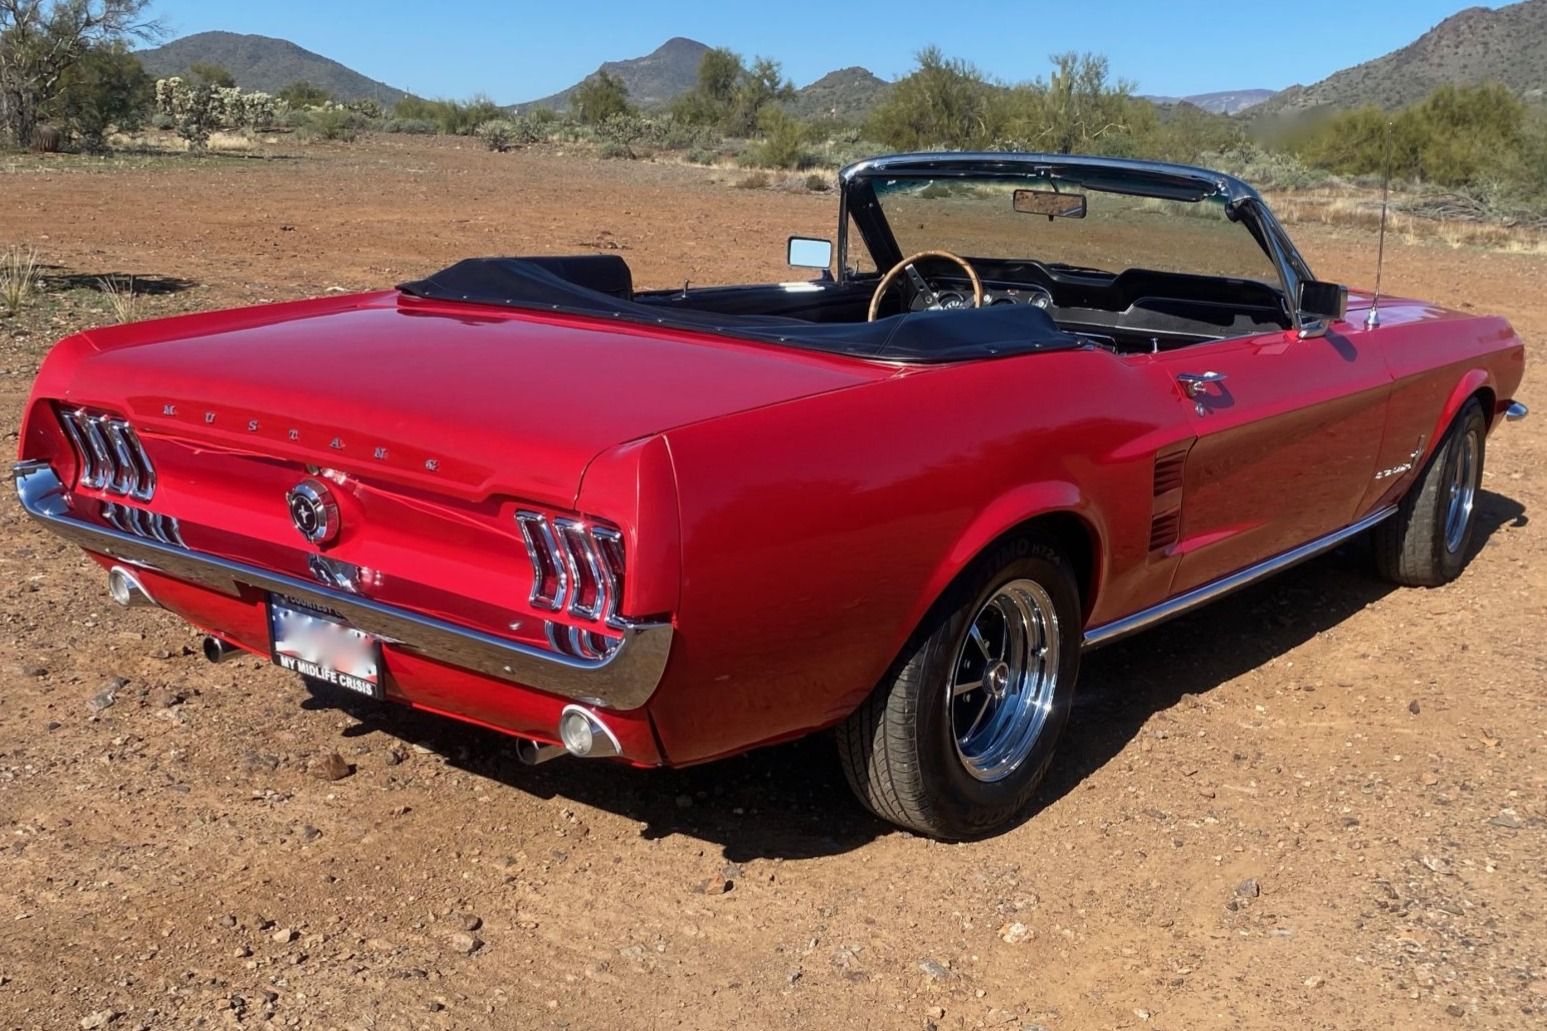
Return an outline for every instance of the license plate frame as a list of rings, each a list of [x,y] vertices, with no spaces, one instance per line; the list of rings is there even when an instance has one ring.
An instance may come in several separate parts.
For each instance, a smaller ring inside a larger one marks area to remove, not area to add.
[[[384,697],[382,644],[378,638],[354,627],[338,613],[279,594],[270,594],[267,604],[271,661],[282,669],[367,697],[379,700]]]

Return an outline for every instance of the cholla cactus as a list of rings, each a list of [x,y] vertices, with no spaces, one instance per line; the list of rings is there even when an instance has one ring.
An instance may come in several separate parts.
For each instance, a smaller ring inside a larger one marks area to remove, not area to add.
[[[198,114],[208,130],[221,129],[263,128],[275,124],[283,105],[275,96],[261,92],[245,92],[235,87],[214,87],[189,82],[178,76],[156,81],[155,102],[158,111],[175,119],[181,132],[183,124],[191,115]]]

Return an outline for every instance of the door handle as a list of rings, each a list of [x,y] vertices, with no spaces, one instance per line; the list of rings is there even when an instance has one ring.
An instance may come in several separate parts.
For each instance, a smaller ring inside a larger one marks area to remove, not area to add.
[[[1178,373],[1176,379],[1182,386],[1185,394],[1190,398],[1199,398],[1208,392],[1210,385],[1222,383],[1226,378],[1226,374],[1214,371],[1208,371],[1201,373]]]

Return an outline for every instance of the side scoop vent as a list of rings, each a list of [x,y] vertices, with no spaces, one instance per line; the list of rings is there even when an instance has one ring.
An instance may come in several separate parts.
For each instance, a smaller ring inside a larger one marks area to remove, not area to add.
[[[1152,513],[1149,546],[1150,552],[1162,552],[1174,546],[1180,540],[1183,490],[1185,482],[1185,463],[1192,441],[1187,441],[1157,453],[1153,470]]]
[[[1186,450],[1165,455],[1157,456],[1154,472],[1153,495],[1158,498],[1171,491],[1180,489],[1183,484]]]

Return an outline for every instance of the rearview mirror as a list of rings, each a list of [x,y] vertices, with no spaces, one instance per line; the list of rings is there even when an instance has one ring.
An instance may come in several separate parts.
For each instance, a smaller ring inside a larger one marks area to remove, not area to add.
[[[1348,290],[1345,285],[1323,281],[1307,280],[1301,282],[1299,286],[1298,311],[1304,316],[1333,320],[1342,320],[1347,312]]]
[[[831,266],[833,244],[829,240],[792,236],[788,238],[787,251],[788,264],[793,267],[828,270]]]
[[[1078,194],[1026,189],[1016,189],[1013,194],[1013,210],[1020,213],[1043,215],[1050,219],[1057,218],[1085,218],[1087,211],[1086,196]]]

